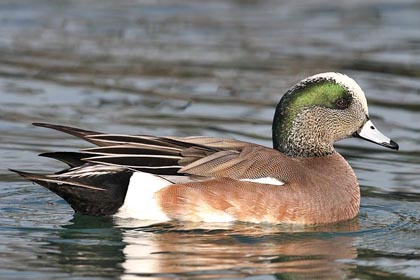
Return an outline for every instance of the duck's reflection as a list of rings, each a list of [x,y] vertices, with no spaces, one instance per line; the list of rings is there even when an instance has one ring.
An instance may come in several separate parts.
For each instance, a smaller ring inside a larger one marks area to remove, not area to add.
[[[47,257],[51,266],[56,268],[60,273],[69,274],[73,277],[82,279],[92,277],[97,277],[102,279],[109,278],[117,278],[125,272],[121,265],[125,260],[125,256],[123,252],[125,245],[122,241],[123,237],[123,233],[121,229],[117,228],[111,218],[106,218],[85,216],[76,214],[70,222],[57,231],[58,236],[54,237],[55,230],[46,237],[44,248],[50,254],[39,255],[43,258]]]
[[[126,245],[123,251],[126,260],[121,264],[124,270],[123,279],[136,279],[146,276],[163,277],[229,278],[257,275],[271,275],[276,278],[282,278],[287,275],[295,279],[303,278],[318,279],[338,279],[345,278],[351,268],[349,264],[341,263],[341,259],[353,259],[357,257],[357,252],[350,234],[334,234],[330,232],[353,232],[359,229],[358,221],[354,220],[343,224],[309,228],[269,227],[240,224],[231,225],[187,224],[165,224],[150,226],[145,226],[141,223],[134,228],[133,221],[121,220],[116,220],[117,225],[122,227],[123,233],[123,240]]]

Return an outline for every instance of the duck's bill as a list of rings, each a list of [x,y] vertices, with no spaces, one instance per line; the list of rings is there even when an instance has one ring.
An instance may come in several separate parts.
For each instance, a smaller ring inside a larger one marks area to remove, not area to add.
[[[368,120],[361,129],[354,133],[354,136],[358,137],[371,142],[392,149],[397,150],[399,149],[399,145],[395,142],[381,133],[373,124],[370,120]]]

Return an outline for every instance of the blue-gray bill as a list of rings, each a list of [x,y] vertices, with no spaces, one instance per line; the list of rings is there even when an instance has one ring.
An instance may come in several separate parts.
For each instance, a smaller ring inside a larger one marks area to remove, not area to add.
[[[358,131],[353,134],[353,136],[358,137],[373,143],[392,149],[397,150],[399,149],[399,145],[394,141],[382,134],[373,124],[369,119]]]

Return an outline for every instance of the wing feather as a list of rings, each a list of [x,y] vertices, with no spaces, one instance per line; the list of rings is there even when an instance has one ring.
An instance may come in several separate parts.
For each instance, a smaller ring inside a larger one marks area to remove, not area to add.
[[[159,137],[142,135],[107,134],[59,125],[37,123],[34,125],[55,129],[81,138],[94,144],[98,147],[84,149],[74,154],[64,152],[56,153],[48,153],[44,155],[66,162],[72,167],[88,163],[122,167],[132,170],[137,170],[162,175],[167,175],[213,177],[225,177],[237,179],[254,179],[263,176],[275,178],[281,181],[285,181],[285,176],[278,175],[283,173],[278,167],[284,159],[280,153],[273,153],[273,149],[241,141],[228,139],[202,136],[186,137]]]

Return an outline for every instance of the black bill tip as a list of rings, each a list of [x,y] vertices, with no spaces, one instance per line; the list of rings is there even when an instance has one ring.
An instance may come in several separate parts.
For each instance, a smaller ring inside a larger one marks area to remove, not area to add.
[[[386,147],[391,149],[399,151],[397,150],[399,150],[399,146],[395,141],[391,140],[390,141],[389,143],[383,143],[382,145]]]

